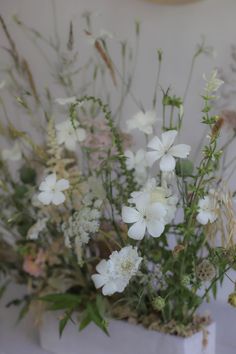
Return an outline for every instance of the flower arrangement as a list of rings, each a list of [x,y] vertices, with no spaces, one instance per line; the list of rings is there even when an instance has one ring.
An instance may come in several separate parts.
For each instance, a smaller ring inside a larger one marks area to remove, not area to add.
[[[27,285],[27,294],[21,299],[15,299],[12,304],[22,304],[20,318],[33,306],[41,310],[63,310],[63,315],[58,323],[61,334],[73,314],[77,314],[80,331],[92,321],[108,334],[107,318],[112,317],[141,324],[148,328],[183,336],[187,336],[201,328],[210,319],[195,315],[202,302],[208,300],[211,292],[216,296],[217,287],[223,280],[229,269],[234,268],[236,259],[235,238],[235,219],[233,207],[233,194],[229,191],[221,173],[221,157],[225,147],[219,146],[219,138],[225,118],[210,114],[221,82],[215,69],[208,79],[205,75],[205,86],[203,94],[202,122],[208,129],[208,134],[202,145],[200,162],[192,163],[191,146],[177,142],[184,123],[184,103],[182,98],[175,95],[169,89],[163,90],[161,99],[162,119],[157,118],[157,90],[160,84],[158,74],[151,111],[142,108],[126,122],[126,133],[122,132],[119,122],[125,98],[130,92],[132,74],[126,81],[112,61],[106,40],[106,35],[94,36],[91,27],[90,16],[86,14],[87,29],[85,33],[95,50],[99,64],[94,63],[93,82],[97,82],[98,73],[116,85],[119,77],[121,82],[121,100],[114,114],[109,110],[107,95],[102,100],[88,90],[75,89],[73,79],[77,72],[72,70],[76,62],[76,53],[73,47],[74,31],[71,23],[67,48],[67,57],[58,44],[51,43],[59,61],[55,75],[67,94],[61,98],[52,98],[50,90],[46,89],[46,98],[39,94],[27,61],[21,57],[2,17],[1,24],[9,43],[10,67],[6,69],[7,82],[1,84],[1,104],[6,123],[1,122],[0,133],[9,143],[1,151],[0,183],[1,213],[1,271],[8,278]],[[8,91],[24,115],[33,120],[29,133],[16,127],[8,115],[4,96]],[[137,129],[144,136],[145,146],[135,151],[130,134]],[[15,18],[17,25],[38,40],[47,41],[44,37]],[[122,58],[126,61],[127,43],[121,43]],[[194,57],[208,50],[203,46],[199,46]],[[35,129],[42,138],[39,143],[34,135]],[[162,63],[162,52],[158,50],[158,63]],[[235,294],[230,294],[230,302],[235,304]],[[139,37],[139,24],[136,24],[136,36]],[[64,117],[61,122],[57,121],[58,114]],[[43,123],[39,124],[41,118],[43,112]]]

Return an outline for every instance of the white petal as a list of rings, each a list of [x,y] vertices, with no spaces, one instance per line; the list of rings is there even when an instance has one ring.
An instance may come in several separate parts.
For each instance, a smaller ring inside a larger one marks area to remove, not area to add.
[[[77,141],[77,140],[76,136],[71,136],[65,140],[62,141],[62,143],[65,143],[65,146],[67,150],[71,151],[75,151],[77,147],[76,145]]]
[[[52,203],[57,206],[58,205],[62,204],[65,200],[65,195],[61,192],[56,192],[55,194],[54,192],[52,199]]]
[[[41,203],[45,205],[49,205],[51,202],[53,197],[53,193],[51,192],[43,192],[39,193],[37,197],[38,197],[38,199]]]
[[[128,236],[133,239],[138,240],[140,240],[144,238],[146,228],[146,224],[144,220],[140,220],[131,226],[128,231]]]
[[[108,296],[114,294],[117,290],[117,288],[114,281],[112,282],[110,281],[109,283],[105,284],[102,290],[102,292],[104,296]]]
[[[197,220],[200,224],[205,225],[208,223],[208,217],[207,213],[203,212],[199,212],[201,213],[198,213],[197,218]]]
[[[137,222],[140,218],[140,213],[135,209],[130,207],[124,206],[122,209],[122,220],[126,223],[132,223]]]
[[[97,289],[103,286],[104,286],[104,285],[106,282],[106,278],[103,276],[99,274],[95,274],[91,276],[92,281],[94,282],[95,286]]]
[[[183,144],[179,144],[174,146],[167,152],[170,154],[175,157],[181,158],[185,158],[189,155],[191,148],[189,145]]]
[[[147,152],[146,157],[148,165],[149,166],[151,167],[162,155],[160,157],[160,154],[156,151],[150,151],[152,152]]]
[[[68,189],[70,185],[68,180],[66,179],[61,179],[57,181],[56,184],[56,190],[59,191],[63,191]]]
[[[163,156],[160,161],[160,167],[161,171],[165,171],[166,172],[174,170],[176,162],[175,161],[174,157],[168,154],[167,154]]]
[[[165,217],[167,212],[165,207],[160,203],[152,203],[147,210],[148,218],[153,220],[157,219],[161,219]]]
[[[162,142],[165,149],[166,150],[167,150],[172,146],[177,135],[177,131],[175,130],[172,130],[162,133]]]
[[[51,188],[55,186],[56,182],[56,175],[57,174],[53,173],[49,175],[45,178],[45,181],[47,185],[47,186]]]
[[[156,150],[159,152],[160,156],[164,153],[164,147],[162,143],[158,137],[156,136],[148,143],[147,147],[151,149]]]
[[[100,273],[104,273],[108,272],[108,265],[107,261],[103,259],[104,260],[102,260],[98,263],[96,267],[96,271]]]
[[[164,224],[159,221],[155,220],[151,220],[147,222],[147,229],[149,233],[152,237],[158,237],[163,233],[164,229]]]

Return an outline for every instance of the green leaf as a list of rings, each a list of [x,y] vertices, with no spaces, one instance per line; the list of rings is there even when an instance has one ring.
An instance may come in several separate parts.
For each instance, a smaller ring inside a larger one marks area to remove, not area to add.
[[[89,313],[88,315],[86,310],[85,313],[85,314],[83,318],[80,323],[79,330],[80,331],[81,331],[88,326],[91,322],[92,321],[89,315]]]
[[[107,321],[103,318],[99,312],[98,308],[97,307],[96,303],[88,303],[87,306],[87,312],[90,317],[91,320],[101,329],[109,336],[109,334],[107,328]]]
[[[71,320],[72,322],[71,315],[73,313],[73,309],[67,312],[65,312],[64,317],[60,320],[59,325],[59,333],[60,339],[66,326],[69,320]]]
[[[17,324],[23,319],[28,312],[29,310],[30,302],[26,302],[25,304],[21,309],[18,316],[17,320]]]
[[[0,288],[0,299],[1,299],[3,295],[6,290],[8,285],[9,285],[10,281],[9,280],[5,282]]]
[[[69,309],[78,307],[81,303],[81,298],[79,295],[69,294],[49,294],[39,298],[39,300],[47,302],[50,304],[49,309],[52,310],[57,310],[69,308]]]

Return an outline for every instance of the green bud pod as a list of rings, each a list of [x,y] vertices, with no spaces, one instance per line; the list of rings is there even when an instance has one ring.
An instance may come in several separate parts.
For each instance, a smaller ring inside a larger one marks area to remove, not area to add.
[[[193,164],[190,160],[186,159],[179,159],[176,164],[176,168],[175,169],[176,175],[180,177],[184,177],[191,176],[193,172],[194,168]]]

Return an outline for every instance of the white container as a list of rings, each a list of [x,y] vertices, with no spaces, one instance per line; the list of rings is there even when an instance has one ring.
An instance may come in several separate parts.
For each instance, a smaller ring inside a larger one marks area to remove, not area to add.
[[[140,326],[133,325],[123,321],[111,320],[109,324],[109,331],[110,337],[106,336],[102,331],[93,324],[91,324],[81,332],[78,331],[78,327],[71,322],[66,326],[61,339],[59,338],[58,325],[58,321],[56,315],[51,312],[47,312],[40,328],[40,342],[43,349],[51,353],[58,354],[215,354],[215,323],[210,324],[207,328],[208,336],[207,345],[204,346],[204,336],[202,331],[197,333],[190,337],[186,338],[178,337],[153,331],[149,331]]]

